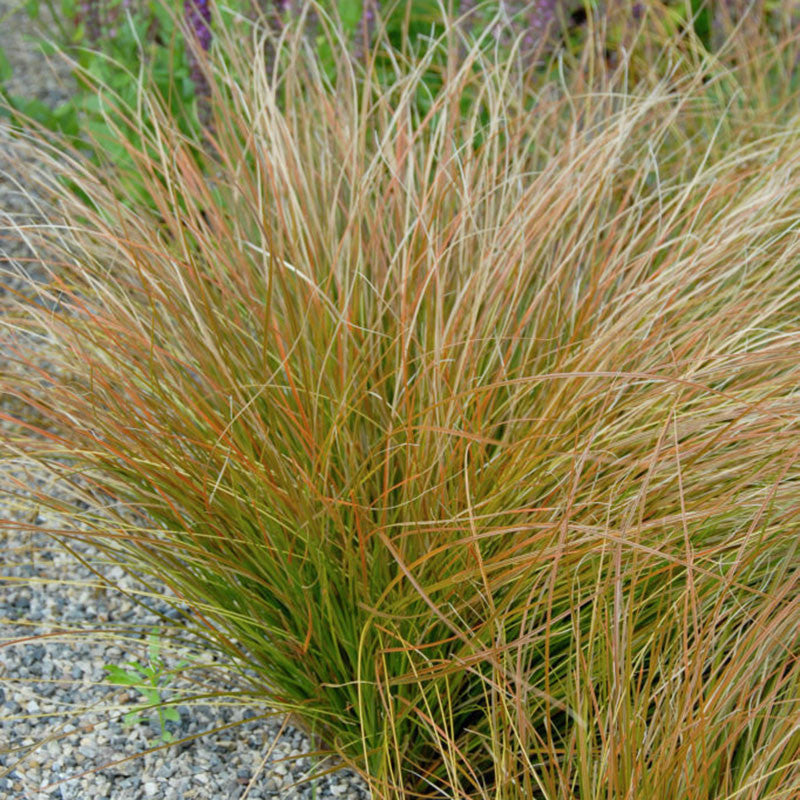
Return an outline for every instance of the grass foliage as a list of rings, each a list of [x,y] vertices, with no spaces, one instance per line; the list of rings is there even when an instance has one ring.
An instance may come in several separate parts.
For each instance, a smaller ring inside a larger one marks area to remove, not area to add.
[[[254,694],[287,711],[367,777],[377,798],[791,798],[800,794],[800,465],[800,236],[800,142],[791,81],[767,81],[795,69],[795,40],[759,38],[709,57],[687,34],[668,36],[653,3],[612,69],[604,60],[604,27],[594,19],[582,51],[534,69],[530,60],[461,41],[455,27],[438,42],[442,89],[421,111],[425,57],[387,50],[397,72],[390,83],[349,58],[346,43],[320,9],[317,22],[336,58],[334,79],[322,70],[314,49],[290,28],[265,48],[266,29],[219,35],[227,59],[208,63],[211,122],[202,142],[189,141],[145,84],[126,115],[144,131],[140,146],[125,145],[150,198],[122,203],[126,175],[53,155],[46,165],[59,201],[38,246],[51,271],[0,323],[15,368],[0,380],[22,431],[6,445],[43,462],[94,503],[96,540],[117,560],[164,580],[192,610],[187,621],[248,674]]]

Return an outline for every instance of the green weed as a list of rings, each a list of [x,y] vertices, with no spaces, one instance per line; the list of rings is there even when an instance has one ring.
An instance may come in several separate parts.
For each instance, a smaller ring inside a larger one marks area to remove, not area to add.
[[[156,711],[161,732],[161,738],[165,743],[173,740],[175,736],[166,728],[166,721],[179,722],[181,717],[174,706],[164,705],[163,693],[177,671],[188,664],[182,661],[169,671],[160,656],[160,641],[158,628],[154,628],[149,637],[148,654],[148,661],[145,665],[135,661],[128,662],[122,667],[115,665],[107,665],[103,668],[109,673],[109,680],[118,685],[129,686],[138,691],[144,700],[143,704],[126,713],[124,719],[125,725],[132,726],[145,721],[144,711]]]

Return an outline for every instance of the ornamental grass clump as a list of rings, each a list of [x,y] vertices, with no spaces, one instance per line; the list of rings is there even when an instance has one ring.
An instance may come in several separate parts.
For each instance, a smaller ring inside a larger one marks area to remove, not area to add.
[[[800,139],[788,99],[756,92],[749,76],[793,64],[792,44],[753,54],[753,64],[701,61],[690,39],[660,39],[658,17],[648,14],[618,70],[608,71],[599,39],[537,74],[514,54],[488,56],[477,41],[461,60],[455,27],[437,46],[447,50],[441,90],[420,112],[427,55],[396,57],[394,80],[377,82],[319,7],[319,26],[336,58],[333,79],[291,24],[265,48],[269,27],[216,34],[207,68],[211,122],[203,142],[189,141],[144,84],[128,122],[144,121],[141,142],[126,145],[150,200],[125,197],[126,175],[54,157],[47,164],[58,200],[38,248],[51,273],[1,319],[6,351],[17,366],[0,383],[20,433],[7,439],[8,450],[42,462],[95,505],[93,538],[114,560],[164,581],[190,610],[186,620],[250,682],[251,695],[292,716],[366,777],[376,798],[790,798],[800,792],[800,522],[800,235]]]

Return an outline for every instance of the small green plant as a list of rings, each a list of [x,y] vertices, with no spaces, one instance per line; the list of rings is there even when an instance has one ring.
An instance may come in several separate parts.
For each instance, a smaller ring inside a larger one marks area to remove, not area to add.
[[[41,5],[37,0],[23,4],[31,19],[40,23],[38,45],[44,57],[65,58],[70,59],[77,82],[76,91],[59,106],[51,108],[34,98],[6,94],[7,112],[32,118],[40,124],[73,137],[102,132],[103,118],[97,89],[118,95],[122,101],[129,103],[136,97],[137,77],[144,71],[152,83],[168,98],[176,119],[184,116],[195,98],[195,88],[190,76],[190,52],[181,29],[181,19],[163,3],[146,0],[125,3],[120,0],[93,0],[84,4],[84,11],[80,12],[72,0],[50,5],[49,23],[42,22]],[[7,80],[11,75],[10,64],[0,55],[0,79]],[[114,158],[124,153],[124,148],[110,151]]]
[[[103,668],[109,673],[109,678],[113,683],[131,687],[139,692],[145,702],[125,714],[124,721],[127,726],[134,726],[148,719],[143,712],[156,710],[160,727],[160,738],[164,743],[173,741],[174,735],[166,727],[167,721],[179,722],[181,716],[174,706],[164,704],[163,692],[178,670],[188,665],[187,661],[181,661],[172,669],[168,669],[160,656],[161,644],[158,628],[153,628],[149,637],[148,650],[148,660],[146,664],[135,661],[127,662],[123,668],[117,665],[107,665]]]

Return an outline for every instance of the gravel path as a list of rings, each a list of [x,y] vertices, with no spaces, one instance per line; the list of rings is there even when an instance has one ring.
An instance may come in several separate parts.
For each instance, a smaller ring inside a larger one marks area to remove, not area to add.
[[[161,798],[165,799],[280,798],[287,800],[312,797],[363,800],[367,797],[357,777],[344,769],[318,779],[315,787],[308,783],[291,787],[311,774],[315,764],[305,754],[312,748],[304,733],[284,724],[283,714],[247,722],[265,711],[224,698],[217,702],[193,699],[193,695],[240,688],[223,673],[216,675],[212,656],[190,641],[177,647],[169,636],[161,642],[159,656],[167,669],[176,669],[182,660],[202,666],[183,668],[179,677],[164,682],[161,700],[176,700],[180,721],[164,723],[175,740],[213,731],[192,741],[145,753],[163,743],[157,714],[145,711],[141,723],[128,726],[123,716],[144,701],[136,689],[114,684],[103,667],[135,661],[147,665],[150,627],[164,624],[159,617],[131,601],[119,588],[136,598],[146,591],[118,567],[109,566],[89,545],[73,542],[72,546],[104,580],[42,532],[11,528],[2,533],[2,579],[0,586],[0,772],[11,770],[0,782],[0,797],[30,800],[61,797],[65,800]],[[42,510],[13,484],[15,477],[29,486],[48,480],[42,472],[23,468],[22,462],[5,461],[0,472],[0,497],[5,497],[1,513],[24,524],[66,529],[74,522]],[[148,605],[174,619],[179,615],[160,599],[145,598]],[[223,725],[236,725],[228,729],[212,732]],[[316,773],[327,769],[317,761]]]
[[[359,777],[344,769],[296,786],[297,782],[332,767],[306,755],[312,747],[307,737],[278,715],[263,719],[264,707],[227,701],[193,700],[195,694],[236,689],[229,673],[214,667],[214,657],[189,640],[178,648],[165,636],[159,656],[167,669],[176,669],[182,660],[191,662],[163,687],[161,698],[175,700],[180,719],[164,723],[176,740],[209,732],[190,741],[160,749],[162,729],[156,714],[145,712],[139,724],[126,725],[125,717],[143,698],[135,688],[111,684],[106,668],[133,660],[147,664],[151,626],[164,624],[155,611],[174,618],[178,615],[160,595],[144,598],[151,611],[130,599],[146,589],[108,563],[90,545],[70,540],[72,549],[85,563],[39,529],[74,529],[81,521],[39,510],[29,491],[51,480],[42,469],[24,462],[2,444],[8,424],[0,425],[0,516],[21,525],[0,527],[0,797],[6,800],[139,800],[146,797],[167,800],[255,800],[259,798],[367,800],[368,794]],[[54,104],[66,98],[71,79],[63,69],[49,69],[26,36],[32,31],[24,12],[11,13],[18,3],[0,0],[0,42],[15,70],[7,89]],[[37,217],[18,182],[23,181],[19,155],[0,126],[0,284],[13,284],[8,271],[37,275],[24,241],[7,229],[10,216],[19,224]],[[11,368],[4,356],[0,332],[0,371]],[[0,398],[0,409],[17,411],[7,398]],[[0,316],[10,297],[0,289]]]

